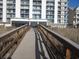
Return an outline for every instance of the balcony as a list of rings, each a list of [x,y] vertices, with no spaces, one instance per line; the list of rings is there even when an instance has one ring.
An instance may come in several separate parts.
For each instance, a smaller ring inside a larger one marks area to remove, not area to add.
[[[79,16],[76,15],[76,18],[79,19]]]
[[[29,6],[21,6],[21,9],[29,9]]]
[[[37,12],[33,12],[33,14],[41,14],[40,10],[39,12],[35,11]]]
[[[28,11],[27,13],[25,12],[24,12],[21,12],[21,14],[29,15]]]
[[[15,12],[11,11],[9,12],[8,10],[7,13],[15,14]]]
[[[47,6],[46,10],[54,10],[54,8],[48,7]]]
[[[21,14],[21,17],[24,18],[29,18],[29,15],[23,14]]]
[[[0,1],[0,3],[3,3],[3,1]]]
[[[55,1],[53,0],[46,0],[49,1]]]
[[[13,6],[7,6],[7,9],[15,9],[15,7]]]
[[[0,15],[0,18],[2,18],[2,15]]]
[[[21,2],[21,5],[29,5],[29,2]]]
[[[2,8],[4,7],[0,5],[0,8]]]
[[[12,14],[7,14],[7,18],[14,18],[16,16]]]
[[[1,14],[3,10],[1,9],[3,8],[0,8],[0,12]]]
[[[33,5],[36,5],[41,6],[41,3],[38,3],[34,2]]]
[[[52,14],[53,13],[49,14],[51,13],[47,13],[45,14],[50,16],[54,15],[54,13]]]
[[[67,0],[61,0],[61,2],[67,2]]]
[[[15,4],[15,1],[7,1],[7,4]]]
[[[47,3],[47,6],[54,6],[54,3]]]
[[[29,6],[29,4],[22,4],[21,2],[21,6]]]

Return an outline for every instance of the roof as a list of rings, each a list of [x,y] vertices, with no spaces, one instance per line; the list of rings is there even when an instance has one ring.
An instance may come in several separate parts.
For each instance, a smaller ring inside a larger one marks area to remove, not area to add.
[[[79,10],[79,7],[77,7],[76,10]]]

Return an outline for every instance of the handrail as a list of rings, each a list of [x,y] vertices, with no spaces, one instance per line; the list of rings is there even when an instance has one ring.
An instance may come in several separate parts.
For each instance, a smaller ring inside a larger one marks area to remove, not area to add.
[[[75,48],[79,50],[79,44],[78,44],[71,40],[55,32],[42,25],[40,26],[43,27],[46,31],[50,32],[50,33],[55,35],[66,42],[67,43],[68,43],[74,47]]]
[[[60,50],[58,52],[56,51],[57,53],[61,53],[62,52],[62,54],[64,53],[66,59],[76,59],[79,58],[79,44],[59,34],[57,32],[55,32],[52,30],[42,25],[41,25],[38,26],[38,29],[40,29],[42,33],[43,32],[45,36],[48,38],[47,41],[48,43],[50,42],[51,45],[53,44],[52,48],[54,46],[56,48],[56,50]],[[62,50],[58,46],[56,46],[57,43],[60,42],[61,44],[59,44],[60,47],[63,48]],[[57,40],[58,42],[55,43],[52,40],[54,40],[54,41]],[[50,37],[52,37],[50,38]],[[50,41],[48,42],[48,41]],[[51,36],[50,35],[51,35]],[[49,36],[50,36],[50,37]],[[53,39],[52,39],[53,38]],[[61,44],[62,44],[62,45]],[[63,51],[63,52],[62,52]]]
[[[7,32],[2,35],[0,35],[0,39],[3,38],[3,37],[8,35],[16,31],[17,31],[22,28],[27,26],[28,25],[24,25],[22,26],[17,28]]]
[[[28,32],[28,28],[29,29],[27,25],[23,25],[23,26],[17,28],[5,33],[6,34],[1,35],[0,38],[0,59],[3,59],[8,52],[9,51],[12,49],[14,49],[15,50],[18,45],[21,41],[23,39],[21,39],[24,35],[26,32],[27,30]],[[9,56],[7,57],[11,57],[12,53],[13,55],[13,52],[11,52],[10,56]],[[13,47],[16,46],[15,48]]]

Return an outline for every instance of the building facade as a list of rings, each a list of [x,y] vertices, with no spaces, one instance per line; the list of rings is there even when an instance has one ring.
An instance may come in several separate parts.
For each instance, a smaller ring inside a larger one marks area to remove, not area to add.
[[[77,28],[77,24],[79,27],[79,7],[77,7],[73,9],[72,8],[68,8],[68,20],[67,23],[68,21],[68,26],[74,27],[75,25]]]
[[[74,18],[76,18],[75,22],[79,24],[79,7],[77,7],[76,10],[76,17]]]
[[[73,21],[74,21],[77,19],[75,18],[76,14],[76,8],[72,9],[73,8],[68,8],[68,19],[67,23],[68,21],[68,26],[74,27],[73,26]]]
[[[59,24],[57,23],[63,24],[67,23],[67,2],[69,1],[65,0],[0,0],[0,22],[10,22],[12,18],[13,19],[17,18],[26,19],[32,20],[32,19],[36,20],[40,19],[41,20],[46,20],[50,21],[55,24]]]
[[[75,20],[74,19],[73,24],[75,28],[79,28],[79,8],[78,6],[75,10],[75,18],[74,16]]]

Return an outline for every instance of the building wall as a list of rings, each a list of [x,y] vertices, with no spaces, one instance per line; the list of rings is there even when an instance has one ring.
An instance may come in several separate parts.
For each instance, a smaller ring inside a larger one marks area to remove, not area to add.
[[[3,17],[2,21],[5,22],[9,22],[11,18],[18,18],[27,19],[25,18],[30,19],[41,19],[39,20],[43,19],[41,20],[45,19],[43,20],[48,20],[56,24],[59,23],[66,23],[67,18],[66,20],[67,7],[66,9],[67,5],[67,0],[62,0],[64,1],[60,0],[3,0],[2,4],[3,2],[3,11],[2,9],[3,13]]]
[[[68,10],[68,24],[73,24],[73,22],[76,23],[79,21],[79,7],[77,7],[74,9],[68,8],[69,12]]]
[[[15,0],[3,0],[3,11],[2,9],[3,13],[2,22],[10,22],[10,19],[15,17]]]
[[[60,15],[57,15],[59,16],[58,19],[58,23],[62,23],[61,24],[67,23],[67,17],[68,11],[67,13],[68,9],[68,1],[66,0],[60,0],[58,4],[61,4],[59,5],[58,6],[58,11]],[[60,1],[61,1],[61,2],[60,3]],[[62,14],[60,14],[60,13],[61,13]]]
[[[53,0],[47,0],[46,3],[46,19],[49,20],[54,23],[54,19],[55,15],[54,17],[55,11],[55,1]]]
[[[79,22],[79,7],[77,7],[76,10],[76,23]]]
[[[4,1],[0,0],[0,23],[2,21],[3,11],[3,2]]]
[[[72,9],[68,8],[68,24],[73,24],[73,21],[75,21],[76,12],[75,9]]]

